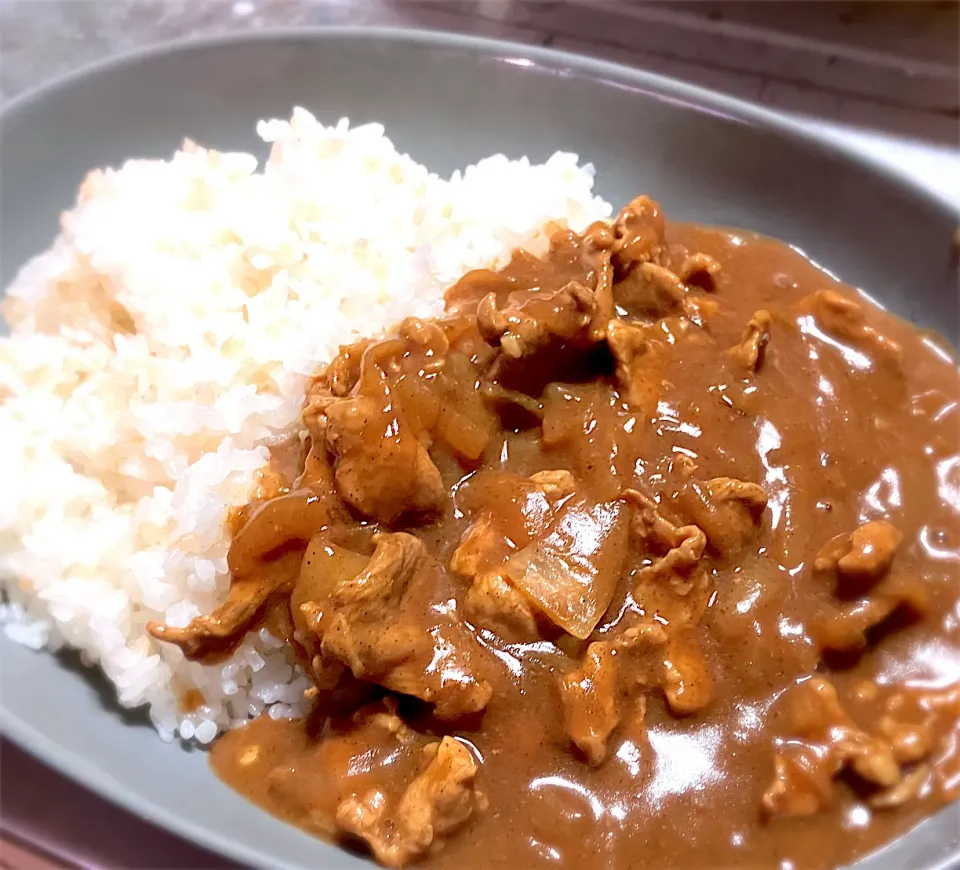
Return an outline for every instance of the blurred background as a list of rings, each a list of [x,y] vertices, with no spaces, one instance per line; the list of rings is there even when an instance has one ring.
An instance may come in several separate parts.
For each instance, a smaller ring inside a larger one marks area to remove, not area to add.
[[[161,41],[284,26],[350,25],[419,27],[459,31],[579,52],[659,72],[801,115],[835,135],[850,137],[879,159],[894,163],[960,203],[960,2],[789,2],[636,2],[632,0],[265,0],[0,0],[0,99],[6,99],[88,63]]]
[[[956,2],[635,2],[631,0],[303,0],[0,0],[0,100],[4,101],[87,64],[158,42],[267,28],[329,25],[404,26],[458,31],[582,53],[676,77],[796,115],[809,124],[898,168],[960,208],[960,5]],[[110,868],[209,868],[229,865],[110,806],[44,768],[7,743],[0,747],[0,867],[33,870],[57,867]]]

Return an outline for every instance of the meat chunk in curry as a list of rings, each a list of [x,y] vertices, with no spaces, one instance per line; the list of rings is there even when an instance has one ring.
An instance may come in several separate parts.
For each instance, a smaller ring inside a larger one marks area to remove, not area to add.
[[[227,654],[252,628],[280,625],[298,666],[312,681],[313,712],[305,721],[261,719],[220,739],[213,766],[228,783],[282,817],[318,835],[351,842],[388,866],[570,868],[835,867],[889,840],[960,793],[960,503],[960,383],[956,363],[922,336],[777,241],[668,222],[656,202],[639,196],[614,219],[578,234],[559,227],[545,256],[518,251],[505,269],[469,273],[447,292],[447,312],[434,320],[405,319],[391,334],[346,345],[308,388],[294,474],[267,473],[249,506],[235,516],[230,593],[219,609],[184,626],[152,626],[153,635],[207,661]]]

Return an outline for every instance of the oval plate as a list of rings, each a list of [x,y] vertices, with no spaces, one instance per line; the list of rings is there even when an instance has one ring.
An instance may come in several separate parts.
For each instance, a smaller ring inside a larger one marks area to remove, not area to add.
[[[640,191],[652,194],[671,217],[753,229],[788,240],[821,264],[910,320],[940,330],[956,346],[959,310],[951,248],[957,219],[946,205],[852,152],[841,151],[779,115],[691,86],[609,63],[531,47],[430,32],[326,29],[254,34],[162,47],[95,67],[12,102],[0,117],[0,225],[3,229],[0,279],[5,286],[22,263],[51,243],[60,210],[70,207],[86,170],[134,157],[168,158],[186,136],[211,147],[266,154],[253,129],[259,117],[288,117],[293,105],[303,105],[323,120],[382,121],[396,145],[441,174],[495,152],[541,161],[558,149],[577,152],[598,167],[597,191],[618,207]],[[118,709],[110,686],[67,656],[40,655],[0,637],[1,731],[41,759],[144,818],[249,865],[317,870],[367,866],[365,862],[275,820],[226,788],[209,772],[204,752],[161,743],[143,716]],[[960,813],[956,804],[858,867],[875,870],[947,868],[960,860]]]

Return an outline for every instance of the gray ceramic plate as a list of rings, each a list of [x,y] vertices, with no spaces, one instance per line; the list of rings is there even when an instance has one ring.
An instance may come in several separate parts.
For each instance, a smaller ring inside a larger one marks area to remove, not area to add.
[[[619,206],[641,190],[656,196],[671,217],[752,228],[788,240],[849,282],[866,289],[890,308],[957,341],[958,303],[950,251],[957,217],[927,194],[849,154],[840,153],[775,115],[690,86],[610,64],[524,46],[427,33],[331,30],[267,34],[164,48],[95,68],[12,103],[0,119],[0,215],[3,285],[26,258],[50,244],[59,211],[73,202],[77,185],[88,169],[132,156],[168,157],[185,135],[210,146],[263,152],[253,133],[257,118],[286,116],[296,103],[325,119],[382,120],[396,143],[441,173],[497,151],[543,159],[559,148],[578,152],[598,167],[598,192]],[[360,866],[362,862],[270,818],[222,786],[208,770],[204,753],[162,744],[141,717],[117,710],[106,685],[68,660],[31,652],[0,639],[2,732],[48,763],[144,817],[243,862],[263,867],[330,868]],[[956,804],[862,866],[874,870],[946,868],[960,856],[960,815]]]

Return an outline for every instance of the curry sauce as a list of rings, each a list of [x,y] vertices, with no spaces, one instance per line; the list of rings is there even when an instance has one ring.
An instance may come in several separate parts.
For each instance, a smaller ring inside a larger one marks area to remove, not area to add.
[[[234,587],[222,608],[182,629],[154,625],[151,631],[198,659],[221,657],[264,620],[289,643],[314,686],[314,714],[302,721],[259,720],[218,740],[211,764],[224,781],[271,812],[317,835],[355,843],[391,866],[636,868],[835,867],[877,847],[957,796],[960,785],[960,380],[955,362],[934,342],[837,281],[785,244],[754,235],[665,222],[655,202],[639,197],[611,225],[597,224],[581,236],[560,229],[543,259],[519,251],[504,270],[469,273],[447,293],[447,314],[435,321],[406,320],[387,338],[350,344],[311,384],[304,408],[304,434],[278,460],[238,522],[230,559]]]

